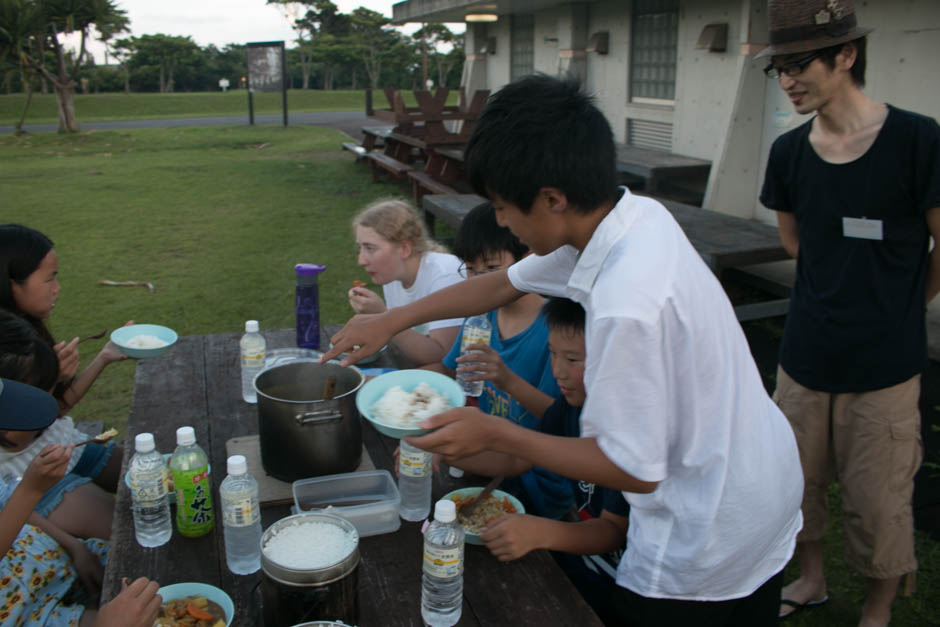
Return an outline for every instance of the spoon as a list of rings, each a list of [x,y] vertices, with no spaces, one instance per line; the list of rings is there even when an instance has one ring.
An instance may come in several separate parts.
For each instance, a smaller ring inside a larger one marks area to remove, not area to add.
[[[87,440],[76,443],[75,447],[79,447],[91,443],[103,443],[107,442],[116,436],[119,432],[115,429],[112,428],[94,437]]]
[[[108,329],[105,329],[100,332],[96,334],[86,336],[81,338],[78,342],[79,345],[87,340],[96,339],[102,338],[108,331]]]
[[[460,507],[458,513],[463,517],[468,518],[480,503],[500,484],[504,477],[498,476],[493,478],[473,500]]]

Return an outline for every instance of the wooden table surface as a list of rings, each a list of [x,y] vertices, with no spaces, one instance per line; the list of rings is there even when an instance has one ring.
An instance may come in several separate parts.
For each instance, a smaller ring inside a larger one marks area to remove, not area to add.
[[[243,402],[240,393],[240,371],[237,333],[181,337],[175,346],[160,358],[138,361],[132,407],[124,442],[126,471],[136,434],[148,431],[154,433],[158,451],[171,452],[175,446],[175,429],[186,424],[195,427],[197,441],[210,455],[216,525],[215,532],[197,539],[186,539],[175,532],[168,544],[148,550],[137,545],[134,535],[130,493],[122,481],[117,494],[111,548],[103,584],[102,603],[119,593],[121,577],[147,576],[165,585],[193,580],[219,586],[233,598],[237,610],[233,626],[253,626],[261,623],[255,588],[262,574],[235,576],[225,566],[222,525],[218,512],[218,488],[225,474],[227,439],[257,433],[257,406]],[[466,555],[463,614],[459,625],[602,625],[546,551],[537,551],[511,563],[500,563],[483,547],[467,545]],[[422,538],[419,523],[404,522],[396,533],[367,537],[360,540],[359,602],[361,627],[421,625],[420,606]],[[383,436],[363,422],[363,441],[377,468],[391,470],[397,441]],[[433,485],[433,498],[464,485],[482,485],[485,479],[470,477],[458,480],[437,472]],[[264,332],[269,348],[294,346],[294,330]],[[290,512],[286,506],[263,508],[262,521],[264,528]],[[379,361],[369,366],[391,366],[399,356],[392,346]]]

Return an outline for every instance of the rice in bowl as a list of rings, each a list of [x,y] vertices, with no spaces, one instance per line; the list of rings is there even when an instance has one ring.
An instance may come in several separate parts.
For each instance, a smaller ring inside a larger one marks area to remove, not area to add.
[[[388,424],[403,428],[417,428],[420,422],[427,418],[442,412],[453,407],[447,398],[438,393],[436,389],[427,383],[422,382],[417,385],[413,391],[407,392],[400,386],[396,385],[388,389],[376,403],[372,406],[371,411],[374,418]]]

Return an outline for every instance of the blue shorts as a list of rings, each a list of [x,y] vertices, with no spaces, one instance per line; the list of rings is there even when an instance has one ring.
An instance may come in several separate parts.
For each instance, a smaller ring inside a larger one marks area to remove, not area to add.
[[[105,445],[93,443],[87,444],[75,467],[43,495],[35,509],[37,513],[44,517],[48,517],[55,508],[59,506],[65,494],[80,486],[90,482],[100,474],[106,466],[113,452],[115,444],[112,442]]]

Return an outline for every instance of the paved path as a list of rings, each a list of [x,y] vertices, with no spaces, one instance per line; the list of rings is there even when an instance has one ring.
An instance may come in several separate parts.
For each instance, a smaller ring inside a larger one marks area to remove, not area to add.
[[[231,116],[180,118],[133,120],[79,122],[81,130],[114,130],[127,129],[249,125],[247,112],[243,115]],[[311,125],[328,126],[340,130],[357,139],[360,137],[360,127],[369,120],[362,110],[355,111],[301,113],[288,113],[288,121],[290,125]],[[255,116],[256,125],[282,124],[282,114],[260,114]],[[29,133],[57,131],[57,124],[26,124],[25,129]],[[0,125],[0,134],[12,133],[15,128],[11,125]]]

